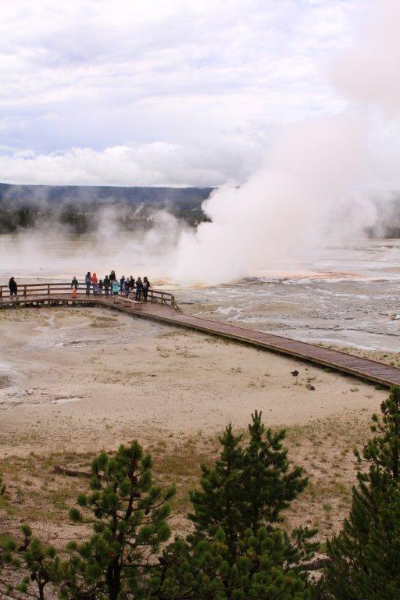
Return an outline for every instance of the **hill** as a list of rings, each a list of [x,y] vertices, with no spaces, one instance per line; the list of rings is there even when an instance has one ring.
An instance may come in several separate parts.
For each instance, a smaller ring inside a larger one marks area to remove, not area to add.
[[[149,228],[153,225],[151,217],[155,210],[166,210],[193,227],[207,218],[201,208],[203,201],[208,198],[213,188],[122,187],[15,185],[0,183],[0,233],[11,233],[24,229],[29,229],[48,222],[57,222],[67,226],[72,233],[84,233],[95,229],[105,208],[109,207],[114,211],[121,226],[126,229]]]

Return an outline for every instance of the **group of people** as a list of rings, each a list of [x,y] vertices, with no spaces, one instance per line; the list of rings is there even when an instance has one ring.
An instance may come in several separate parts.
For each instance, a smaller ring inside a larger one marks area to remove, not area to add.
[[[122,295],[133,298],[137,301],[147,300],[150,283],[147,277],[143,277],[143,281],[140,276],[135,280],[132,276],[125,278],[123,275],[118,281],[114,269],[110,274],[105,276],[104,279],[98,279],[96,273],[87,272],[85,277],[86,295],[90,295],[92,288],[94,296],[105,294],[106,296],[113,295]],[[13,276],[9,281],[9,287],[10,297],[17,297],[18,291],[18,286]],[[71,283],[71,288],[76,292],[79,287],[79,283],[76,277],[74,276]]]
[[[150,283],[147,277],[143,277],[143,281],[140,276],[136,280],[131,276],[126,278],[123,276],[118,280],[114,270],[112,270],[110,274],[105,276],[104,279],[98,279],[97,274],[88,272],[85,277],[86,295],[90,295],[92,288],[94,296],[105,294],[106,296],[113,295],[125,295],[125,297],[134,297],[137,302],[143,298],[147,302],[148,292],[150,287]],[[71,288],[76,291],[79,287],[79,283],[76,277],[74,276],[71,283]]]

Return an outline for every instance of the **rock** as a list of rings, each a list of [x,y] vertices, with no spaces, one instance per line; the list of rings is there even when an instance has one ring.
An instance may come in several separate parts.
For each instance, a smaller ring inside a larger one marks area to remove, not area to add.
[[[29,395],[32,395],[34,390],[32,388],[28,388],[30,389],[27,389],[26,393]]]
[[[316,389],[312,384],[308,383],[307,383],[305,387],[310,390],[313,391]]]

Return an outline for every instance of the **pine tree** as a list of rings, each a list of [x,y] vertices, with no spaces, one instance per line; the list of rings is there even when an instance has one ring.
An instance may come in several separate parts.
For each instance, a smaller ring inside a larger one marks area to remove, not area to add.
[[[224,533],[229,555],[233,560],[235,556],[237,543],[243,531],[243,523],[242,518],[245,502],[245,491],[243,485],[243,451],[241,446],[242,436],[234,436],[232,425],[228,425],[219,439],[222,448],[220,456],[216,461],[214,466],[210,469],[202,464],[201,490],[190,491],[190,497],[194,510],[188,517],[195,523],[196,539],[208,537],[210,540],[214,537],[218,530],[222,529]]]
[[[358,486],[353,488],[352,506],[349,518],[345,520],[342,532],[327,545],[328,560],[324,583],[324,597],[337,600],[398,600],[400,596],[400,573],[399,568],[400,546],[400,387],[393,387],[388,399],[381,404],[382,419],[374,415],[371,430],[375,435],[365,446],[361,455],[357,455],[360,462],[365,462],[368,466],[368,471],[358,473]]]
[[[201,489],[192,492],[190,496],[194,509],[190,517],[195,524],[195,534],[169,545],[162,558],[162,575],[155,588],[157,592],[153,598],[181,600],[245,600],[253,598],[271,600],[277,598],[302,600],[309,597],[310,591],[307,580],[307,574],[301,569],[301,563],[312,556],[317,546],[309,541],[315,532],[301,527],[290,536],[277,528],[282,512],[304,488],[307,482],[299,468],[291,468],[287,456],[287,450],[283,447],[284,431],[274,434],[262,424],[261,413],[256,412],[249,427],[250,440],[247,446],[243,446],[243,437],[234,435],[231,424],[219,439],[222,447],[220,456],[212,468],[202,467]]]
[[[55,548],[45,544],[32,536],[31,528],[25,524],[21,528],[23,539],[21,544],[17,544],[13,538],[7,538],[4,543],[0,544],[0,563],[2,557],[5,572],[3,576],[0,575],[0,597],[20,599],[28,597],[32,599],[43,600],[48,597],[47,591],[50,585],[54,594],[54,585],[60,581],[61,573],[61,563]]]
[[[0,540],[0,598],[4,596],[4,598],[6,593],[11,592],[14,586],[11,583],[11,579],[10,574],[14,575],[15,571],[19,569],[20,563],[15,557],[15,553],[17,549],[17,546],[14,540],[10,538],[2,536],[3,539]]]
[[[196,526],[196,532],[203,538],[207,536],[211,539],[220,528],[224,532],[231,556],[235,558],[237,541],[249,527],[255,535],[260,527],[269,526],[280,521],[281,514],[307,485],[307,479],[302,476],[303,470],[298,467],[291,468],[287,455],[287,450],[283,445],[285,431],[273,433],[271,429],[267,429],[262,422],[262,413],[256,411],[252,416],[252,421],[249,426],[250,439],[247,446],[243,448],[243,436],[234,434],[231,424],[227,427],[223,435],[219,438],[222,448],[220,457],[211,470],[202,464],[201,490],[191,492],[190,497],[194,510],[189,516]]]
[[[246,492],[246,507],[244,517],[245,525],[251,528],[254,534],[262,525],[269,525],[280,521],[282,511],[289,507],[292,501],[303,491],[307,484],[307,478],[302,477],[303,471],[299,466],[291,469],[287,455],[288,451],[283,445],[285,434],[284,430],[274,433],[262,423],[262,413],[256,411],[252,416],[252,422],[249,426],[250,442],[244,453],[244,461],[243,482]]]
[[[92,463],[92,477],[90,485],[92,493],[79,495],[78,502],[80,509],[71,510],[71,518],[76,522],[87,522],[92,524],[94,533],[87,542],[80,544],[73,543],[69,545],[70,557],[69,572],[62,588],[62,597],[74,599],[82,598],[97,600],[103,599],[120,600],[131,598],[138,600],[146,597],[147,575],[154,566],[153,556],[159,552],[161,544],[167,541],[170,535],[170,530],[166,521],[170,513],[169,501],[174,495],[174,487],[165,491],[152,485],[152,463],[150,455],[144,455],[141,447],[135,440],[129,447],[121,446],[115,456],[110,456],[103,452]]]
[[[153,581],[153,594],[149,600],[308,600],[311,594],[305,576],[286,566],[286,550],[287,540],[282,532],[260,528],[254,536],[250,529],[246,531],[238,542],[237,555],[233,561],[229,554],[229,549],[223,531],[219,530],[213,539],[204,539],[191,546],[179,539],[164,552],[163,562],[166,566],[160,579],[159,571]]]
[[[23,579],[17,590],[23,594],[39,600],[45,600],[46,596],[46,588],[52,584],[57,584],[60,580],[62,572],[60,560],[56,550],[53,546],[48,546],[32,536],[32,532],[29,526],[25,525],[21,528],[24,535],[24,541],[22,545],[19,549],[19,554],[23,557],[20,566],[29,573]]]

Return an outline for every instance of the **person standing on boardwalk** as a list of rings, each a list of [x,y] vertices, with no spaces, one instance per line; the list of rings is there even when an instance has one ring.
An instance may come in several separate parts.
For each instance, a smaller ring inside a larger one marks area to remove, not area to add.
[[[109,291],[111,286],[111,282],[109,277],[110,276],[106,275],[103,282],[105,293],[106,297],[107,296],[109,295]]]
[[[76,277],[77,276],[74,276],[71,283],[71,289],[75,289],[75,292],[78,289],[79,285],[79,283]]]
[[[13,296],[17,297],[18,289],[17,283],[15,281],[14,277],[11,277],[9,281],[9,285],[10,297],[14,297]]]
[[[125,297],[127,297],[128,299],[129,295],[131,286],[131,280],[127,277],[125,281]]]
[[[122,295],[125,291],[125,278],[123,275],[120,280],[120,292]]]
[[[118,295],[119,291],[119,285],[117,280],[114,280],[112,283],[112,295]]]
[[[136,281],[136,294],[135,299],[136,301],[140,301],[141,300],[141,296],[143,292],[143,283],[141,277],[138,277]]]
[[[93,273],[91,278],[91,282],[93,286],[93,291],[94,295],[98,295],[98,290],[99,292],[98,285],[98,281],[97,274],[95,273]]]
[[[129,289],[128,298],[129,296],[132,300],[133,299],[135,292],[135,278],[134,280],[133,276],[130,276],[128,284],[129,284]]]
[[[117,280],[117,278],[114,270],[112,270],[109,277],[112,286],[113,282]]]
[[[86,295],[88,296],[90,295],[91,281],[91,273],[89,272],[88,271],[85,277],[86,291]]]
[[[147,277],[145,275],[143,282],[143,290],[144,300],[147,301],[148,293],[148,291],[151,286],[151,285]]]

